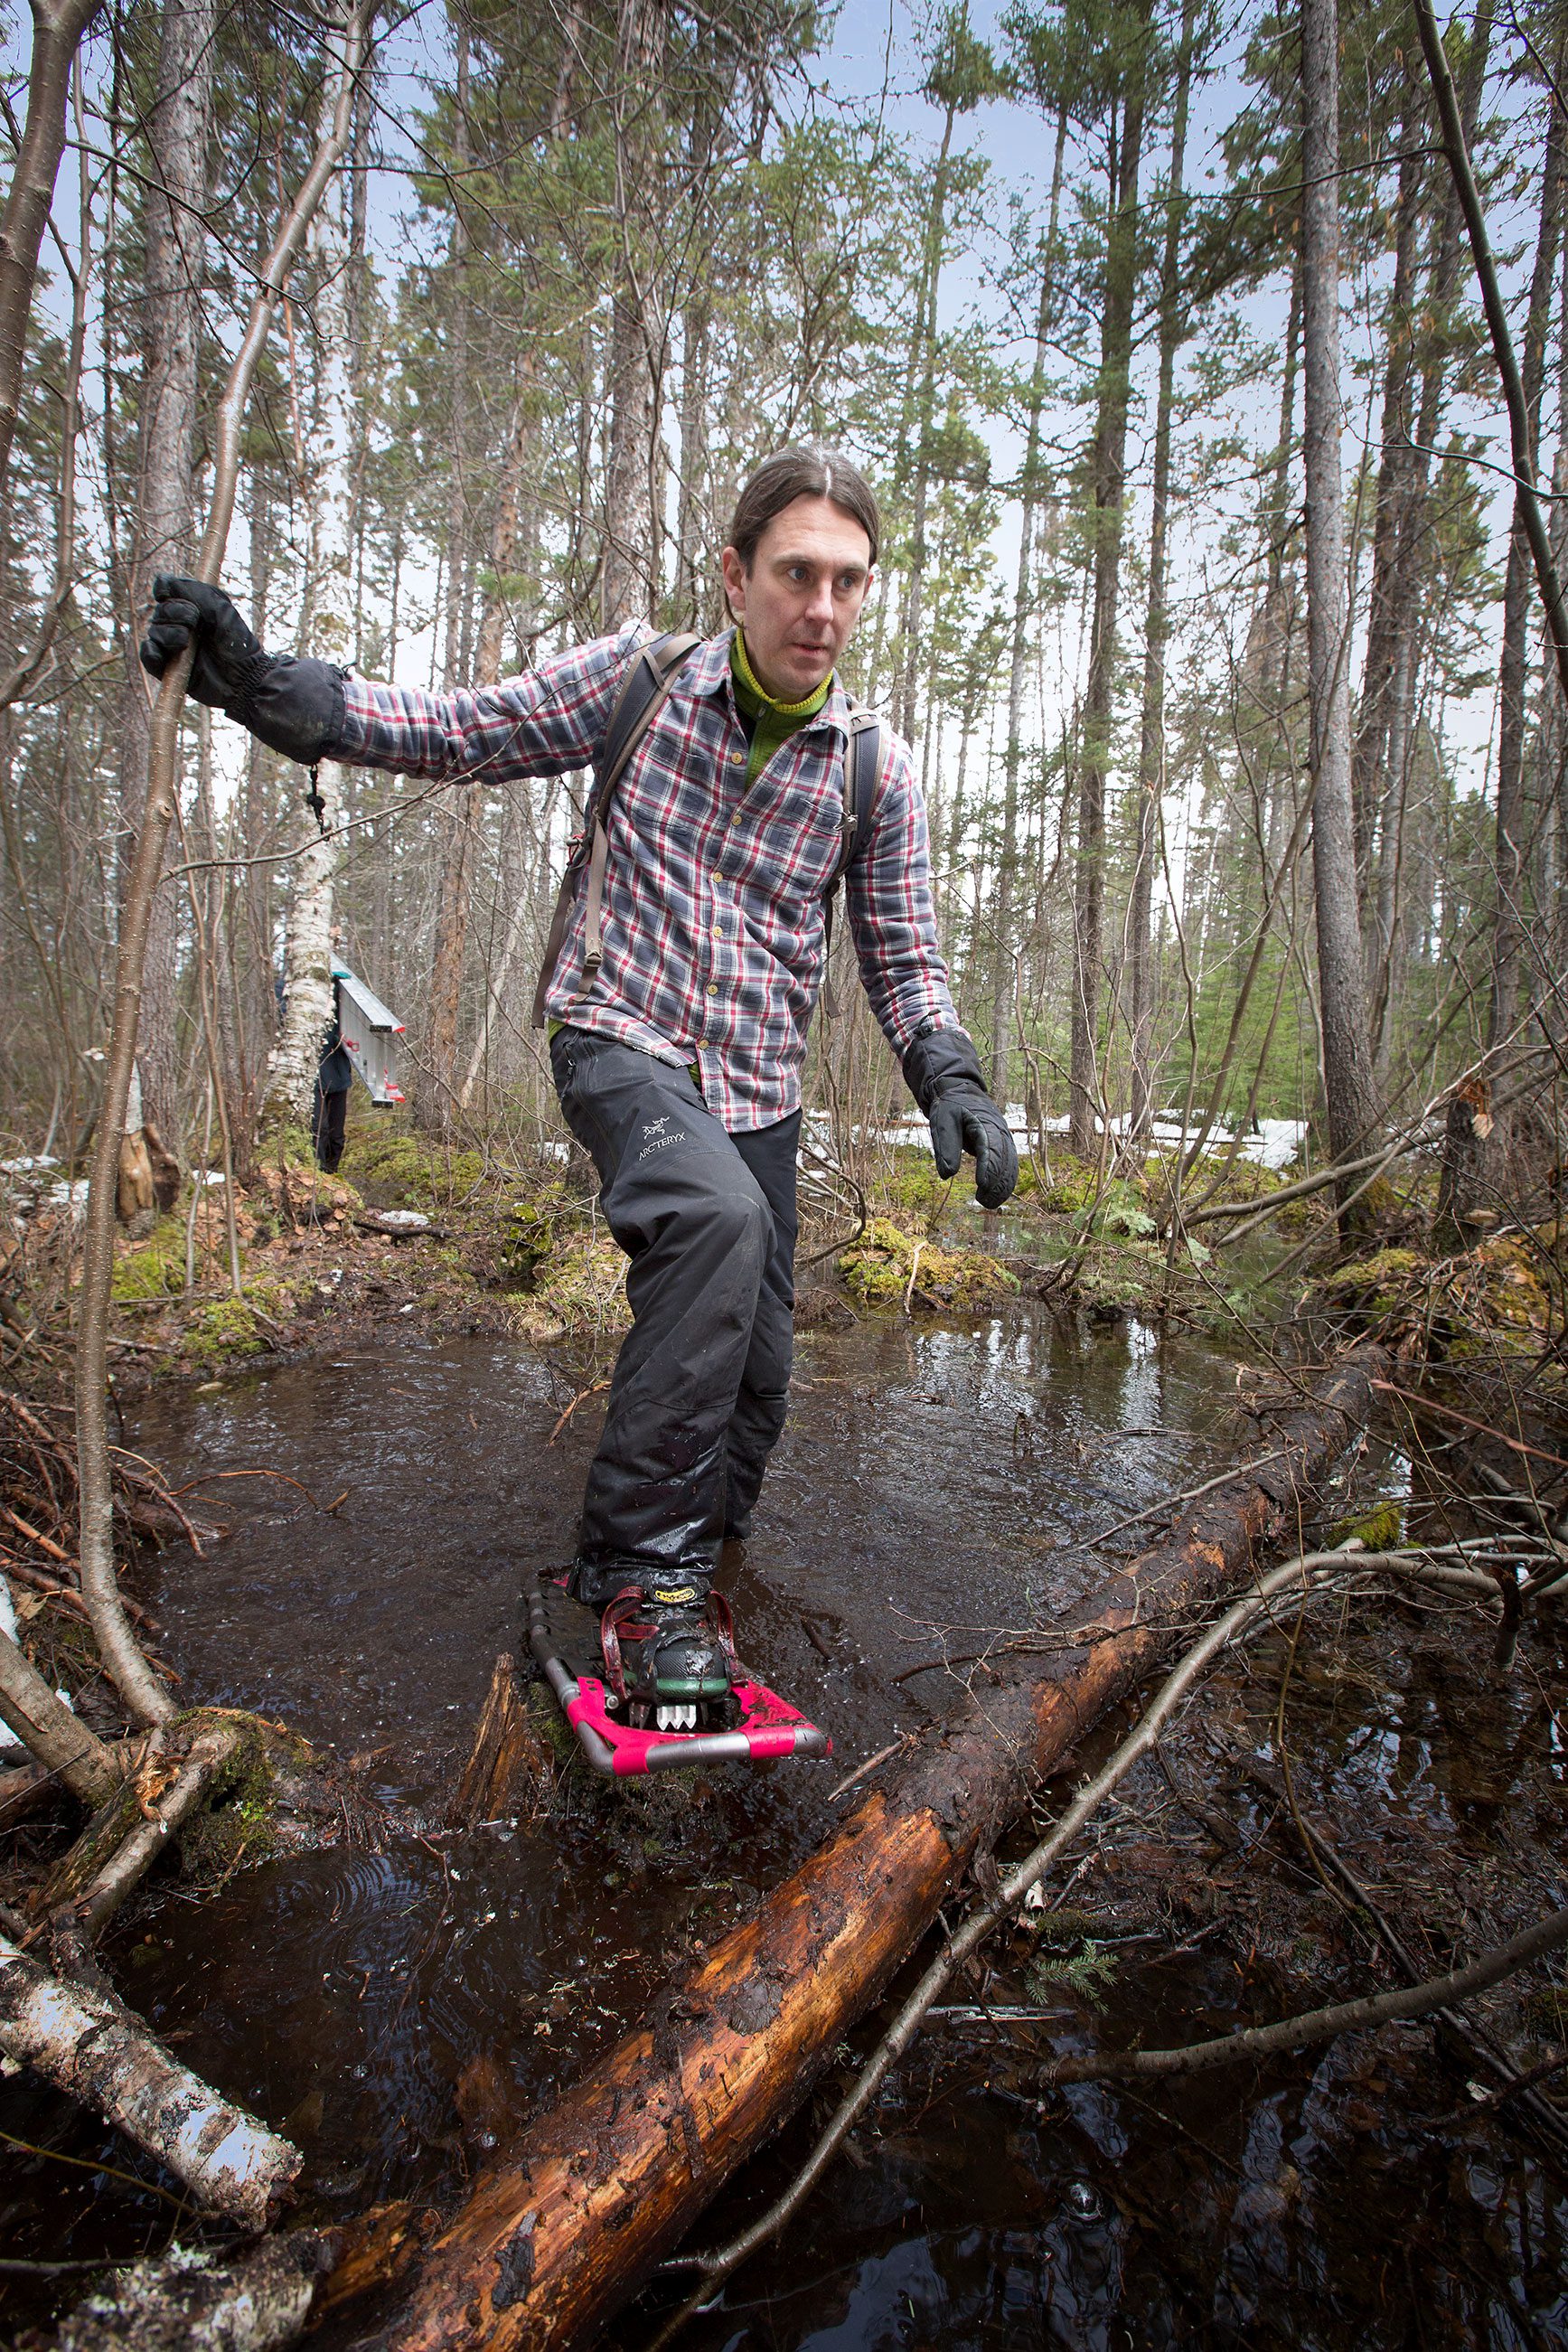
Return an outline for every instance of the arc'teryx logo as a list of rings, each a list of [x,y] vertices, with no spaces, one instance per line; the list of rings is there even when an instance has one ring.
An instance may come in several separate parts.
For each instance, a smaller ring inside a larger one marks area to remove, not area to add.
[[[645,1122],[643,1127],[643,1148],[638,1156],[641,1161],[661,1150],[678,1144],[686,1139],[686,1132],[683,1129],[670,1131],[668,1116],[662,1116]]]

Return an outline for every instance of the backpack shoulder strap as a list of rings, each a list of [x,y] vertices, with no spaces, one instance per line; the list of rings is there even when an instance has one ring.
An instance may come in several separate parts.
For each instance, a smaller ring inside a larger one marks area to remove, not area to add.
[[[863,854],[870,835],[874,799],[882,770],[883,740],[879,714],[857,702],[852,702],[842,781],[841,839],[839,857],[824,888],[824,1006],[830,1017],[836,1017],[840,1008],[828,971],[832,949],[834,908],[841,883],[853,863]]]
[[[869,837],[873,804],[883,762],[883,736],[879,714],[857,703],[852,706],[843,773],[842,831],[840,856],[826,887],[832,892],[864,849]]]
[[[533,1025],[543,1028],[547,1021],[545,1000],[560,953],[584,863],[589,868],[583,973],[588,978],[597,971],[602,958],[601,918],[608,846],[606,821],[616,785],[663,705],[680,669],[704,639],[695,633],[662,633],[643,644],[629,665],[619,688],[596,761],[582,833],[573,844],[556,903],[533,1003]]]

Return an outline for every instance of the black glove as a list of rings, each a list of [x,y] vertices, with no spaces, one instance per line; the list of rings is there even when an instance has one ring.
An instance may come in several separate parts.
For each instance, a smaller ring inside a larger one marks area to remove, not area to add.
[[[914,1096],[929,1120],[938,1176],[947,1181],[957,1174],[965,1150],[972,1153],[977,1162],[976,1194],[985,1210],[998,1210],[1014,1192],[1018,1176],[1017,1152],[1004,1116],[986,1089],[974,1044],[965,1032],[954,1027],[918,1034],[903,1056],[903,1072]]]
[[[158,575],[153,582],[154,609],[139,652],[143,667],[157,678],[191,643],[195,648],[187,690],[193,698],[236,719],[270,748],[308,766],[328,755],[340,739],[343,719],[342,670],[313,658],[267,654],[223,590],[183,575]]]

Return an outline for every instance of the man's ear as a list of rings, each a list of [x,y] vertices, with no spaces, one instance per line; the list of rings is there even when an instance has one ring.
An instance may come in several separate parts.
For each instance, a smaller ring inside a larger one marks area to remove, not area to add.
[[[747,574],[744,566],[734,546],[727,546],[721,553],[721,570],[727,604],[733,619],[738,620],[743,617]],[[736,602],[737,595],[740,601],[738,608]]]

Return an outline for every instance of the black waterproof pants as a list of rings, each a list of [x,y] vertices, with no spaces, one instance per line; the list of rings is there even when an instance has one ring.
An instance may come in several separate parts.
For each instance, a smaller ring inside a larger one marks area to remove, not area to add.
[[[768,1457],[784,1424],[791,1357],[799,1112],[765,1129],[729,1134],[706,1109],[690,1074],[606,1038],[568,1026],[550,1041],[557,1090],[570,1129],[592,1157],[601,1181],[601,1206],[614,1238],[632,1260],[626,1282],[634,1321],[616,1361],[604,1431],[589,1478],[580,1532],[579,1585],[583,1599],[601,1604],[636,1575],[637,1566],[679,1565],[711,1578],[724,1536],[746,1534]]]
[[[324,1172],[335,1173],[344,1150],[348,1089],[325,1091],[318,1079],[314,1093],[312,1113],[312,1139],[318,1163]]]

